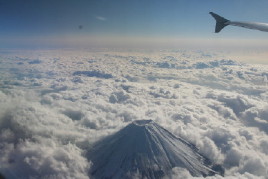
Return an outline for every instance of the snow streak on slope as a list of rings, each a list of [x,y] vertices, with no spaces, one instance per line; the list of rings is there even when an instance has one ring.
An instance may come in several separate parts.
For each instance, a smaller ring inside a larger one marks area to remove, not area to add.
[[[92,150],[88,153],[88,158],[94,163],[90,171],[91,175],[95,178],[133,178],[133,176],[140,178],[160,178],[166,176],[172,168],[177,167],[185,168],[194,176],[206,176],[216,174],[211,168],[216,168],[209,160],[200,154],[195,146],[181,139],[176,137],[166,130],[161,127],[151,120],[138,120],[140,121],[135,121],[113,135],[106,138],[94,145]],[[219,166],[216,167],[222,171],[217,171],[223,175],[223,169]]]
[[[188,141],[196,146],[201,154],[207,157],[214,163],[218,163],[225,168],[225,177],[246,178],[258,177],[265,178],[268,174],[268,117],[268,67],[264,65],[256,65],[242,64],[230,59],[225,59],[222,54],[197,51],[171,50],[151,51],[123,51],[103,50],[99,51],[50,50],[46,51],[1,51],[0,57],[0,173],[9,178],[38,178],[42,177],[53,178],[89,178],[88,173],[92,166],[92,162],[85,155],[95,142],[118,131],[132,122],[141,119],[151,119],[175,135]],[[192,176],[188,171],[180,167],[174,167],[165,177]]]

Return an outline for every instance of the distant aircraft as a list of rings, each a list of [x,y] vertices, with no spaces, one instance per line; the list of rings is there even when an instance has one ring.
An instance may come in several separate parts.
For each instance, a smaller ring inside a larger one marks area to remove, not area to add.
[[[220,16],[219,15],[212,12],[209,13],[215,18],[216,22],[215,33],[217,33],[221,31],[224,27],[228,25],[244,27],[245,28],[254,29],[262,31],[268,32],[268,25],[267,23],[251,22],[232,21],[226,19]]]

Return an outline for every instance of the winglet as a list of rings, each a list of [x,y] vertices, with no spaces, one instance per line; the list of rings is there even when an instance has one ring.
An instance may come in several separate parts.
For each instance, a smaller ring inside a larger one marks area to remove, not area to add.
[[[221,31],[224,27],[228,25],[229,20],[226,19],[212,12],[209,13],[214,17],[214,18],[216,21],[215,33],[217,33]]]

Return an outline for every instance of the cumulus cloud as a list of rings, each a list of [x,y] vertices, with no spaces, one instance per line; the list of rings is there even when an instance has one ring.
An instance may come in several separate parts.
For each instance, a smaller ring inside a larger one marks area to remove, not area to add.
[[[52,140],[42,139],[43,140],[33,142],[26,140],[22,142],[17,143],[16,146],[9,144],[4,145],[1,152],[2,156],[1,163],[1,169],[4,175],[10,178],[26,178],[35,177],[60,178],[87,178],[87,171],[90,165],[86,159],[81,155],[82,151],[77,147],[71,144],[64,145],[60,145],[56,143]]]
[[[200,51],[165,50],[148,53],[144,51],[130,52],[105,50],[101,51],[56,51],[15,51],[11,53],[1,54],[0,89],[0,174],[11,178],[18,177],[41,177],[88,178],[88,171],[92,163],[84,154],[93,143],[103,137],[111,134],[135,120],[142,119],[152,119],[171,132],[196,145],[200,152],[216,163],[221,164],[225,169],[225,178],[265,178],[268,174],[268,155],[267,151],[268,143],[267,137],[268,133],[267,117],[268,106],[267,66],[242,64],[230,59],[222,59],[220,54],[213,54]],[[175,168],[166,176],[170,178],[184,177],[191,177],[187,170],[180,168]],[[210,178],[222,178],[220,175]]]

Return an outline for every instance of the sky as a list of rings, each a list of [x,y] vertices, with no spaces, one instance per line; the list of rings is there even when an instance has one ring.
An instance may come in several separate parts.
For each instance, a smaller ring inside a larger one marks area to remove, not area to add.
[[[79,45],[107,44],[135,42],[154,44],[156,43],[168,46],[176,46],[179,42],[189,46],[194,45],[201,46],[205,44],[215,45],[215,43],[219,44],[224,47],[230,44],[239,46],[242,44],[250,47],[255,45],[268,47],[267,38],[268,34],[263,32],[234,27],[229,27],[225,29],[219,34],[214,33],[215,20],[208,13],[212,11],[221,15],[228,19],[235,20],[264,22],[268,22],[268,0],[262,0],[255,1],[249,0],[227,0],[223,1],[217,0],[170,0],[166,1],[158,0],[138,0],[134,1],[126,0],[48,0],[28,0],[24,1],[16,0],[0,0],[0,39],[2,42],[0,48],[46,47],[66,46]]]

